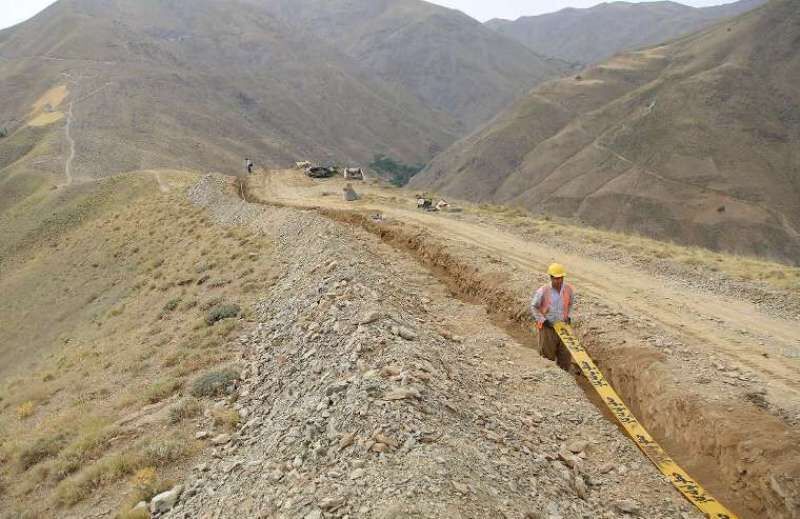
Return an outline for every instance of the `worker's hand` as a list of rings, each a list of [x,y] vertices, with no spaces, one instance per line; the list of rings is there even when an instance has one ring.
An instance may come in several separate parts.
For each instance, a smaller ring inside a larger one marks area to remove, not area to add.
[[[569,318],[566,318],[565,323],[569,325],[573,324],[572,323],[572,321],[571,317],[567,317]]]
[[[543,324],[544,324],[545,327],[549,328],[553,328],[553,324],[550,320],[546,319]]]

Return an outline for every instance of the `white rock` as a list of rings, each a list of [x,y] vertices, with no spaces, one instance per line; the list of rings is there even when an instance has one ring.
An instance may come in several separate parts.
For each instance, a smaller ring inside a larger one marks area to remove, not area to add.
[[[177,504],[183,489],[181,486],[177,486],[169,491],[159,494],[153,498],[150,505],[150,509],[153,514],[159,514],[164,513],[172,509]]]

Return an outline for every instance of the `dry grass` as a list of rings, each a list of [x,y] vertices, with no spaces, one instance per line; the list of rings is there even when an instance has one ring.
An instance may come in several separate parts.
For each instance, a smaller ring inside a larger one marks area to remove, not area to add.
[[[41,242],[28,244],[25,255],[12,259],[15,276],[0,276],[0,292],[13,295],[14,307],[2,308],[10,319],[32,325],[0,338],[0,350],[25,351],[36,364],[17,356],[16,374],[6,373],[4,385],[0,386],[0,478],[4,491],[0,496],[0,506],[20,516],[24,513],[50,517],[65,515],[61,507],[76,507],[70,514],[79,516],[88,497],[113,496],[125,514],[135,503],[127,503],[127,497],[147,494],[166,484],[201,448],[193,440],[193,419],[201,417],[204,405],[198,398],[184,397],[167,409],[157,428],[136,425],[163,408],[162,402],[178,395],[204,372],[218,372],[235,358],[233,340],[244,323],[237,319],[224,319],[209,327],[206,322],[209,310],[220,304],[239,305],[242,314],[267,288],[274,275],[269,260],[270,243],[253,230],[219,228],[178,195],[151,196],[142,197],[124,205],[105,205],[70,224],[42,234]],[[39,321],[18,319],[18,315],[56,315],[58,326],[42,335]],[[142,469],[157,470],[156,482],[144,489],[128,483]],[[241,294],[244,284],[254,287],[248,295]],[[253,262],[250,253],[257,253],[261,261]],[[52,298],[53,308],[40,306]],[[127,494],[119,488],[130,485]],[[50,297],[40,297],[43,289]]]
[[[526,235],[552,237],[596,248],[602,251],[622,253],[642,263],[651,263],[655,261],[667,261],[698,272],[718,272],[736,281],[758,282],[800,295],[800,268],[756,258],[716,252],[698,247],[692,247],[659,241],[639,236],[608,231],[574,224],[565,220],[535,216],[521,209],[488,204],[477,206],[466,205],[468,212],[497,219],[501,223],[510,224]]]

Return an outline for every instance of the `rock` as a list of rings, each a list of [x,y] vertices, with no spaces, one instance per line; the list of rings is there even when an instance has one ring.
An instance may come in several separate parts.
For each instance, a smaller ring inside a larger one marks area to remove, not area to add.
[[[353,444],[356,436],[355,433],[348,433],[343,436],[339,441],[339,449],[340,451],[345,449]]]
[[[382,317],[381,313],[376,311],[372,311],[365,314],[359,319],[358,324],[363,325],[371,324],[380,320]]]
[[[417,390],[411,387],[404,387],[402,388],[397,388],[393,389],[386,393],[383,397],[384,400],[394,401],[398,400],[411,399],[420,399],[421,395]]]
[[[588,446],[589,442],[582,440],[574,441],[567,445],[567,450],[574,454],[579,454],[585,451]]]
[[[558,458],[569,468],[575,468],[580,462],[578,458],[565,450],[561,450],[558,454]]]
[[[162,514],[172,509],[177,503],[181,495],[183,489],[181,486],[177,486],[169,491],[159,494],[153,498],[150,504],[150,511],[154,514]]]
[[[333,511],[344,506],[346,503],[346,498],[342,497],[333,497],[324,499],[320,504],[320,507],[324,510],[328,512]]]
[[[327,388],[325,392],[326,396],[331,396],[343,392],[347,390],[349,384],[345,381],[341,381],[331,385]]]
[[[221,434],[217,436],[210,440],[213,445],[219,446],[224,445],[230,442],[232,437],[228,434]]]
[[[406,327],[399,327],[397,334],[402,338],[408,341],[412,341],[417,339],[418,335],[412,330]]]
[[[349,476],[351,480],[356,480],[361,478],[365,475],[365,471],[363,468],[359,468],[352,471]]]
[[[379,433],[373,436],[376,442],[380,443],[396,448],[399,446],[399,443],[395,440],[389,437]]]
[[[615,467],[613,463],[606,463],[597,468],[601,475],[602,474],[607,474],[613,471]]]
[[[468,485],[454,481],[452,483],[453,486],[456,490],[457,491],[462,494],[468,494],[470,491]]]
[[[149,511],[148,503],[145,501],[140,501],[132,510],[133,512],[144,511]]]
[[[195,438],[198,440],[203,440],[209,437],[209,433],[206,431],[200,431],[196,433]]]
[[[586,484],[582,476],[576,475],[574,479],[573,485],[577,496],[581,499],[586,501],[588,494],[588,489]]]
[[[321,519],[323,518],[322,511],[318,509],[315,509],[305,515],[304,519]]]
[[[631,515],[639,515],[641,509],[638,503],[632,500],[622,500],[615,503],[614,507],[618,512]]]

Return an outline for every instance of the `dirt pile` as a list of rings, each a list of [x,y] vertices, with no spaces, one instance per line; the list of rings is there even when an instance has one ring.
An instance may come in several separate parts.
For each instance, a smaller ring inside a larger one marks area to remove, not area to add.
[[[244,371],[237,399],[220,400],[219,406],[234,407],[243,418],[241,430],[226,438],[207,431],[219,443],[211,458],[200,464],[185,483],[182,499],[166,517],[211,517],[272,516],[312,518],[331,517],[470,517],[615,518],[631,512],[653,518],[698,517],[625,438],[588,403],[569,376],[493,326],[482,308],[453,300],[446,287],[413,261],[367,234],[318,215],[287,208],[261,208],[251,222],[273,239],[286,270],[257,308],[255,331],[241,338]],[[213,214],[231,214],[224,206],[241,204],[216,196],[202,197],[214,201]],[[195,193],[219,188],[212,182],[205,182]]]

